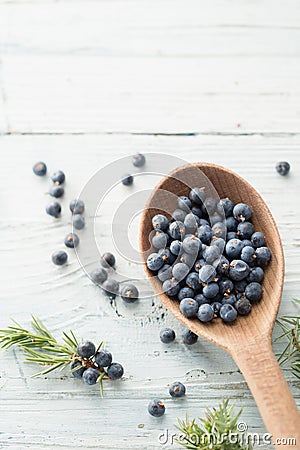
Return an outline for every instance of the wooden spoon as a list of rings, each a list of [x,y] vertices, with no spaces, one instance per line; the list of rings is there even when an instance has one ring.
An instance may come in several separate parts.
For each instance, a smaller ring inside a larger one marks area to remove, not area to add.
[[[197,319],[189,319],[183,316],[179,308],[179,302],[172,299],[162,292],[160,282],[145,265],[146,274],[162,302],[174,316],[197,335],[203,337],[225,349],[233,358],[242,372],[254,397],[268,431],[272,434],[274,443],[281,438],[293,438],[297,439],[297,444],[284,445],[284,448],[300,448],[300,414],[272,350],[271,334],[280,303],[284,277],[284,259],[282,246],[279,234],[274,220],[269,209],[261,197],[250,184],[233,172],[220,166],[206,163],[196,163],[180,167],[176,169],[158,183],[151,195],[143,212],[140,231],[140,246],[143,262],[146,263],[147,256],[155,250],[151,249],[149,242],[149,236],[152,230],[151,218],[158,213],[163,213],[168,216],[176,207],[176,197],[182,195],[187,196],[192,186],[205,187],[207,193],[212,196],[217,193],[220,198],[228,197],[236,203],[243,202],[251,206],[253,211],[252,220],[256,230],[264,233],[267,245],[272,250],[272,260],[269,266],[265,271],[265,277],[263,283],[263,298],[258,304],[254,305],[250,314],[245,317],[239,316],[234,324],[225,324],[218,318],[207,324],[203,324]]]

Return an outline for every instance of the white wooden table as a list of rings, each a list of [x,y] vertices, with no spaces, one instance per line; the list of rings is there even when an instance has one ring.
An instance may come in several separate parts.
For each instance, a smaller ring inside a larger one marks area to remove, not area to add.
[[[97,390],[69,377],[61,379],[59,374],[37,379],[30,378],[36,369],[23,363],[20,351],[0,353],[0,448],[62,448],[144,449],[173,448],[177,445],[159,445],[158,436],[165,428],[174,431],[173,423],[188,410],[191,417],[202,415],[206,406],[216,405],[223,396],[229,396],[244,409],[243,417],[251,431],[263,432],[264,428],[251,394],[231,358],[221,350],[202,340],[188,349],[180,341],[181,327],[153,297],[133,307],[126,307],[117,300],[117,308],[112,307],[85,275],[72,253],[67,267],[57,268],[50,263],[51,252],[62,247],[62,239],[70,229],[70,217],[67,211],[68,201],[77,196],[83,185],[96,170],[113,160],[137,151],[165,153],[194,161],[204,160],[224,165],[240,173],[260,192],[271,208],[280,229],[286,256],[286,278],[280,313],[295,311],[290,301],[300,293],[299,221],[300,149],[300,3],[296,0],[232,1],[228,0],[198,1],[194,0],[34,1],[0,0],[0,103],[1,303],[0,328],[7,326],[11,316],[28,326],[31,312],[40,317],[58,337],[61,330],[71,328],[84,338],[104,339],[118,361],[124,364],[126,371],[123,381],[106,384],[104,398],[100,399]],[[36,160],[45,160],[51,172],[62,168],[67,174],[66,195],[62,203],[65,213],[55,222],[44,213],[49,180],[35,178],[30,169]],[[146,410],[148,400],[156,396],[166,399],[167,414],[160,420],[150,417]],[[187,386],[187,397],[178,403],[168,397],[166,384],[181,379]],[[173,345],[165,347],[158,339],[159,330],[166,325],[174,327],[179,338]],[[99,240],[110,251],[109,218],[103,212]],[[288,178],[279,177],[274,170],[275,162],[283,159],[291,162],[292,172]],[[118,265],[130,274],[137,270],[134,266],[118,257]],[[300,398],[295,379],[286,375],[298,404]],[[115,207],[120,199],[114,196],[112,202]]]

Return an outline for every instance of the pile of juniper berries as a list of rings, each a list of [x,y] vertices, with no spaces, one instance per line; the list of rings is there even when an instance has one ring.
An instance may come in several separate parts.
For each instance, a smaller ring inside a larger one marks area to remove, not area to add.
[[[147,267],[156,274],[162,285],[163,292],[180,302],[180,311],[187,318],[198,318],[202,323],[209,322],[218,317],[227,323],[235,321],[238,315],[246,315],[250,313],[253,303],[260,301],[263,293],[261,284],[264,277],[264,269],[268,264],[271,258],[271,252],[266,245],[263,233],[255,230],[251,221],[252,213],[251,207],[243,203],[234,204],[229,198],[223,198],[218,202],[213,198],[206,196],[203,188],[195,187],[189,192],[189,197],[181,196],[177,198],[177,208],[173,213],[170,221],[164,214],[157,214],[152,219],[153,230],[150,236],[151,243],[155,251],[148,256]]]

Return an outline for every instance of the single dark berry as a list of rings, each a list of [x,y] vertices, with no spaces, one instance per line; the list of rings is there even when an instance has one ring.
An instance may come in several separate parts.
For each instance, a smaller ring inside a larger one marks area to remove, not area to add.
[[[208,322],[212,320],[214,316],[214,311],[213,307],[209,304],[203,304],[199,306],[198,313],[198,317],[201,322]]]
[[[248,299],[252,302],[256,302],[260,300],[262,297],[263,290],[262,289],[261,285],[257,282],[253,282],[249,284],[248,284],[245,289],[245,294]]]
[[[54,181],[52,182],[58,185],[63,184],[65,180],[65,175],[63,171],[60,170],[56,172],[51,176],[51,180]]]
[[[158,279],[163,283],[165,281],[172,278],[172,267],[168,264],[164,264],[161,269],[160,268],[157,274]]]
[[[56,265],[61,266],[63,265],[67,262],[68,258],[68,254],[64,251],[58,251],[53,253],[51,258],[53,263]]]
[[[199,306],[203,304],[208,304],[210,303],[210,299],[206,298],[203,294],[197,294],[194,298],[197,302]]]
[[[186,279],[186,285],[190,288],[192,288],[195,292],[200,291],[202,285],[199,278],[199,274],[196,272],[193,272],[189,273]]]
[[[249,268],[248,264],[241,260],[233,260],[230,265],[230,269],[229,274],[230,278],[234,281],[239,281],[247,277],[250,272],[250,268]]]
[[[185,298],[181,300],[180,305],[180,310],[183,315],[188,318],[194,317],[196,315],[199,308],[199,305],[197,301],[192,298]]]
[[[216,270],[218,274],[223,276],[227,276],[229,272],[229,268],[230,264],[226,257],[222,255],[220,259],[216,268]]]
[[[230,239],[227,243],[225,248],[227,257],[232,260],[232,259],[236,259],[240,257],[242,249],[243,249],[244,245],[242,241],[238,239]]]
[[[94,355],[94,354],[96,350],[95,345],[90,341],[82,341],[82,342],[78,344],[77,351],[78,355],[84,358],[89,358]]]
[[[78,236],[77,235],[73,233],[68,233],[64,240],[64,244],[69,248],[74,248],[78,246],[80,241]]]
[[[244,240],[245,239],[251,239],[251,237],[254,232],[254,225],[250,222],[245,221],[239,223],[237,229],[237,233],[240,239]]]
[[[146,160],[144,155],[140,153],[136,153],[132,158],[132,162],[135,167],[140,167],[144,166]]]
[[[133,184],[133,176],[129,174],[125,175],[122,179],[122,184],[126,186],[129,186]]]
[[[173,264],[176,259],[176,256],[172,254],[169,248],[162,248],[164,249],[159,249],[158,252],[161,256],[164,262],[164,263],[171,264],[169,265]]]
[[[233,216],[238,222],[242,222],[247,221],[251,218],[252,214],[252,210],[249,205],[242,203],[236,204],[233,210]]]
[[[165,328],[160,331],[160,338],[161,342],[166,344],[174,341],[176,336],[174,330],[170,328]]]
[[[110,366],[112,362],[112,354],[108,351],[104,349],[99,350],[95,355],[95,359],[94,357],[95,362],[98,366],[102,368]]]
[[[205,199],[205,194],[204,189],[198,188],[199,187],[195,187],[191,189],[189,196],[190,200],[197,205],[202,205]]]
[[[127,303],[132,303],[139,299],[139,292],[137,288],[137,287],[132,284],[128,284],[128,285],[123,286],[120,292],[121,298]]]
[[[176,221],[183,222],[187,214],[187,212],[180,209],[175,209],[173,213],[172,214],[172,219]]]
[[[192,345],[196,343],[198,339],[198,336],[190,330],[189,329],[185,329],[182,334],[183,343],[187,345]]]
[[[242,260],[247,263],[250,267],[253,267],[255,265],[256,257],[255,250],[254,248],[249,246],[244,246],[241,253],[241,260]]]
[[[73,214],[81,214],[84,212],[85,206],[83,201],[79,199],[75,199],[71,201],[69,207],[70,209]]]
[[[194,298],[194,290],[191,288],[186,286],[182,288],[181,288],[178,293],[177,297],[179,301],[180,301],[186,298]]]
[[[226,218],[227,217],[232,216],[234,205],[234,203],[228,198],[222,198],[218,204],[217,207],[218,212],[221,212],[223,215],[224,213]]]
[[[222,303],[218,302],[213,302],[211,305],[214,311],[214,315],[217,317],[219,317],[220,310],[222,306]]]
[[[249,283],[253,282],[257,282],[261,283],[263,281],[264,277],[264,270],[260,267],[256,267],[252,268],[247,278],[247,280]]]
[[[169,388],[169,394],[173,397],[178,398],[184,396],[186,392],[186,388],[185,387],[182,383],[177,381],[177,382],[172,383],[170,387]]]
[[[241,297],[241,298],[236,301],[235,305],[234,305],[239,315],[248,315],[251,311],[251,304],[249,300],[244,296]]]
[[[152,271],[157,271],[163,266],[164,262],[164,261],[161,255],[157,253],[153,253],[149,255],[147,259],[147,267]]]
[[[290,164],[288,162],[284,161],[280,162],[279,161],[276,165],[276,170],[281,176],[285,176],[289,173],[290,169]]]
[[[119,282],[114,279],[110,278],[106,278],[108,279],[104,281],[101,287],[103,291],[103,293],[107,296],[112,300],[114,300],[118,294],[119,292]]]
[[[227,232],[232,232],[237,230],[238,223],[239,223],[234,217],[230,216],[226,218],[225,222],[227,230]]]
[[[182,242],[178,240],[175,240],[171,242],[170,247],[170,251],[176,256],[178,256],[180,253],[182,249]]]
[[[108,275],[106,270],[102,267],[95,269],[94,271],[90,273],[90,277],[92,281],[96,284],[100,284],[104,282],[107,279]]]
[[[180,262],[180,263],[175,264],[172,269],[172,274],[174,278],[178,281],[183,281],[181,280],[185,279],[189,272],[190,268],[187,264],[183,263]]]
[[[93,368],[87,368],[89,369],[85,370],[82,377],[85,384],[92,385],[96,384],[97,382],[97,380],[100,375],[99,371]]]
[[[49,193],[52,197],[59,198],[63,196],[64,194],[64,190],[63,186],[59,185],[54,185],[49,189]]]
[[[234,321],[237,317],[237,312],[235,308],[230,304],[224,304],[220,309],[220,313],[219,311],[220,316],[224,322],[229,323]]]
[[[213,232],[210,226],[208,225],[200,225],[198,229],[198,237],[202,242],[203,243],[207,245],[210,245],[213,234]]]
[[[264,236],[262,232],[254,232],[251,237],[251,241],[253,245],[254,248],[257,248],[265,246],[265,241]]]
[[[169,239],[167,234],[160,230],[156,230],[158,231],[155,231],[153,236],[152,239],[152,246],[156,249],[163,249],[167,246],[168,240]]]
[[[257,265],[262,267],[267,266],[271,258],[271,252],[269,248],[267,247],[260,247],[255,250],[256,259],[256,263]]]
[[[112,380],[116,380],[121,378],[123,376],[124,370],[121,364],[117,363],[112,363],[107,369],[107,374]]]
[[[47,171],[47,167],[45,163],[40,161],[40,162],[35,163],[33,167],[33,172],[38,176],[42,176],[46,175]]]
[[[164,293],[171,297],[173,297],[177,295],[180,289],[180,285],[177,280],[176,280],[173,278],[165,281],[162,286],[162,289]]]
[[[233,291],[234,287],[234,285],[232,281],[228,278],[223,278],[221,281],[220,279],[219,286],[220,293],[223,297],[225,293],[229,294]]]
[[[85,220],[83,216],[79,214],[74,214],[73,217],[73,226],[76,230],[80,230],[84,228],[85,224]]]
[[[223,298],[221,302],[223,306],[225,304],[235,305],[236,300],[237,300],[236,296],[232,293],[229,294],[225,293]]]
[[[105,253],[101,255],[100,262],[101,265],[106,268],[114,267],[116,262],[115,257],[112,253],[108,252],[105,252]]]
[[[199,274],[199,278],[201,282],[208,283],[212,281],[216,276],[216,272],[215,268],[211,265],[206,265],[200,269]]]
[[[192,203],[188,197],[184,196],[179,196],[177,200],[178,206],[178,208],[183,210],[189,213],[192,206]]]
[[[176,240],[180,240],[184,237],[185,233],[185,227],[183,222],[178,221],[174,221],[169,225],[168,232],[172,239]]]
[[[194,234],[197,231],[199,223],[198,225],[198,223],[199,219],[192,213],[190,213],[186,215],[184,219],[184,222],[186,233]]]
[[[152,219],[152,225],[155,230],[160,230],[164,231],[164,230],[168,229],[169,223],[167,217],[161,214],[156,214]]]
[[[219,291],[219,286],[217,283],[213,282],[205,285],[202,292],[205,297],[209,299],[213,299],[218,295]]]
[[[60,216],[61,212],[61,205],[57,202],[52,202],[48,204],[46,208],[46,213],[53,217],[57,218]]]
[[[81,379],[86,369],[86,367],[83,367],[81,362],[77,360],[71,363],[70,367],[72,375],[76,378]]]
[[[165,408],[164,404],[161,400],[157,399],[154,399],[150,401],[148,405],[148,413],[154,417],[161,417],[165,412]]]

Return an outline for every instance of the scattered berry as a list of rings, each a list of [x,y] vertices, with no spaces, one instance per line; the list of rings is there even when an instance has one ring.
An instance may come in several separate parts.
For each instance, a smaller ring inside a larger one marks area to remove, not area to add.
[[[50,197],[51,196],[57,198],[59,198],[63,196],[64,194],[64,188],[62,186],[58,185],[53,185],[49,190]]]
[[[73,214],[81,214],[84,212],[85,206],[83,201],[79,199],[75,199],[71,201],[69,207],[70,209]]]
[[[177,381],[177,382],[172,383],[170,387],[169,388],[169,392],[172,397],[178,398],[184,396],[186,392],[186,388],[185,387],[182,383]]]
[[[165,328],[160,331],[160,339],[162,343],[170,343],[174,341],[176,336],[174,330],[170,328]]]
[[[276,170],[281,176],[285,176],[289,173],[290,169],[290,164],[288,162],[284,161],[280,162],[279,161],[276,165]]]
[[[182,334],[183,343],[187,345],[192,345],[196,343],[198,339],[198,336],[190,330],[188,329],[186,329]]]
[[[164,404],[161,400],[157,399],[154,399],[150,401],[148,405],[148,413],[154,417],[161,417],[165,412],[165,408]]]
[[[79,244],[79,238],[76,234],[72,233],[68,233],[64,240],[64,244],[69,248],[74,248],[78,246]]]
[[[57,218],[60,216],[61,212],[61,205],[57,202],[51,202],[46,208],[46,212],[51,216]]]
[[[37,162],[33,167],[33,172],[38,176],[42,176],[46,175],[47,171],[47,167],[45,163],[43,162]]]
[[[104,281],[101,287],[105,295],[106,295],[112,300],[114,300],[118,294],[119,292],[119,282],[111,278],[106,278],[108,279]]]
[[[122,184],[126,186],[129,186],[133,184],[133,176],[129,174],[125,175],[122,179]]]
[[[129,285],[125,285],[121,290],[120,294],[122,299],[127,303],[132,303],[139,299],[139,292],[137,288],[132,284],[127,284]]]
[[[85,224],[85,220],[83,216],[79,214],[74,214],[73,217],[73,227],[78,230],[80,230],[84,228]]]
[[[105,252],[105,253],[101,255],[100,262],[101,265],[106,268],[114,267],[116,262],[115,257],[112,253],[108,252]]]
[[[65,175],[63,171],[60,170],[56,172],[51,176],[51,180],[54,181],[52,182],[58,185],[63,184],[65,180]]]
[[[141,167],[145,165],[145,162],[146,160],[144,155],[140,153],[136,153],[132,158],[132,162],[135,167]]]
[[[96,284],[100,284],[107,280],[108,275],[105,269],[101,267],[94,270],[90,275],[91,280]]]
[[[51,258],[53,263],[56,265],[61,266],[63,265],[67,262],[68,258],[68,254],[64,251],[58,251],[53,253]]]

